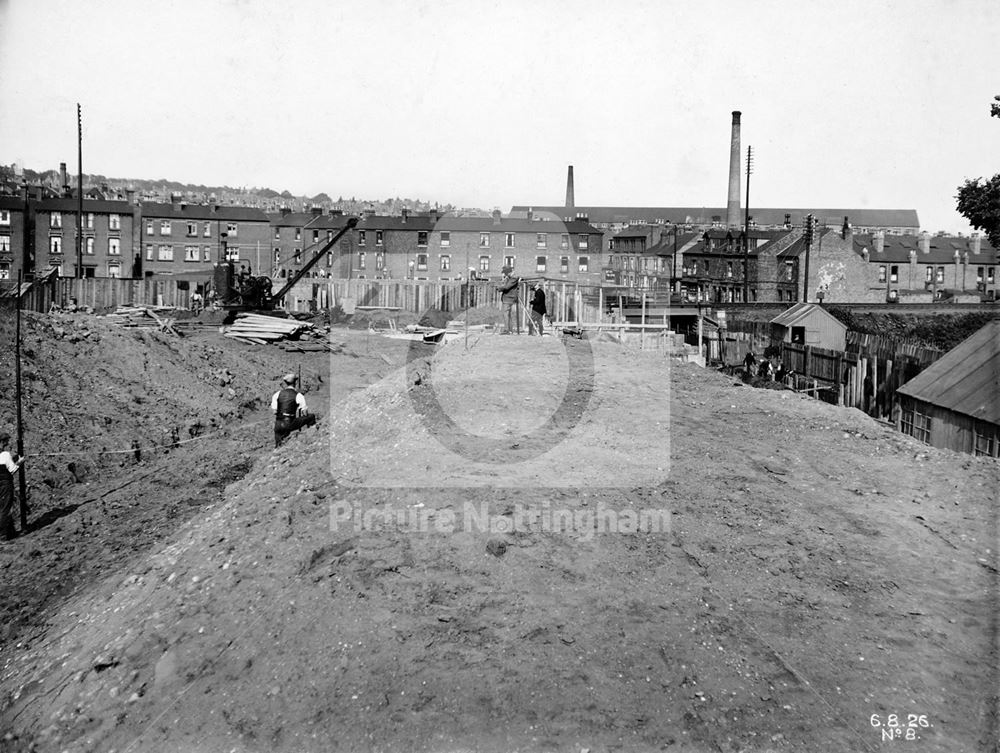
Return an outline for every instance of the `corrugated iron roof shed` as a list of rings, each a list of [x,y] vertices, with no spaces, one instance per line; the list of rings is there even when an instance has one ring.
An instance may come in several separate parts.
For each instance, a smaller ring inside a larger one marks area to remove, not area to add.
[[[1000,425],[1000,320],[993,320],[897,390],[901,394],[978,419]]]

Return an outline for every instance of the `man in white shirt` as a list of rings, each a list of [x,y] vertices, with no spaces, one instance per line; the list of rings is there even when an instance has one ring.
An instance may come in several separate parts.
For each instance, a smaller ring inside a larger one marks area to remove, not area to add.
[[[9,540],[15,538],[16,532],[14,525],[14,476],[25,459],[10,452],[10,435],[6,433],[0,433],[0,540]]]
[[[282,387],[272,396],[271,407],[275,414],[274,437],[276,449],[291,432],[314,424],[316,420],[315,415],[309,413],[304,396],[295,387],[297,380],[295,374],[289,373],[282,380]]]

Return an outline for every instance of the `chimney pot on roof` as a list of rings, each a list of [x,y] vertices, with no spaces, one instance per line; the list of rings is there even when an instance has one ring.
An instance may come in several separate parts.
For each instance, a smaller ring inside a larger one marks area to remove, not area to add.
[[[981,252],[981,237],[978,232],[973,232],[970,237],[970,246],[971,252],[975,255],[979,255]]]
[[[65,196],[69,188],[69,183],[66,164],[65,162],[60,162],[60,169],[61,185]]]
[[[921,253],[925,254],[929,254],[930,250],[930,234],[924,230],[920,235],[918,243]]]
[[[529,207],[527,211],[527,220],[530,221],[534,220],[534,216],[533,209],[532,207]]]
[[[785,213],[784,218],[784,226],[787,230],[791,228],[791,213]]]
[[[848,240],[852,238],[853,234],[852,227],[849,221],[849,217],[845,215],[841,231],[842,237],[843,239]]]
[[[874,233],[873,238],[873,243],[874,249],[876,253],[883,253],[884,249],[884,231],[879,230]]]
[[[401,221],[404,225],[407,222],[409,214],[408,208],[404,207],[401,210]]]
[[[492,213],[493,225],[501,225],[501,219],[502,215],[499,209],[495,209]]]

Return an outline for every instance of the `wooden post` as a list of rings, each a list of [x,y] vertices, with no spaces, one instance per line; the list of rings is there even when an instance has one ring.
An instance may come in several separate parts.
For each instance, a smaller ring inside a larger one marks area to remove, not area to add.
[[[804,345],[803,352],[803,375],[807,377],[811,377],[810,366],[810,358],[812,347],[808,345]]]
[[[18,273],[16,305],[15,360],[15,392],[16,414],[16,452],[20,459],[24,454],[22,408],[21,353],[21,299],[22,277],[23,270],[19,268]],[[27,499],[25,470],[22,464],[18,470],[18,475],[20,510],[21,533],[27,532]]]
[[[838,352],[835,369],[835,376],[837,387],[837,406],[843,406],[844,402],[844,393],[843,374],[844,362],[843,353]]]

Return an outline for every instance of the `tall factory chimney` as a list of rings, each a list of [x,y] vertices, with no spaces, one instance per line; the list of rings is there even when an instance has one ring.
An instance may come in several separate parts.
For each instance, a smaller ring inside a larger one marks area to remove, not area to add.
[[[740,111],[732,111],[732,127],[729,178],[727,209],[727,227],[740,227],[740,171],[741,159],[740,136]]]
[[[565,207],[571,210],[575,209],[574,178],[572,165],[568,166]]]

